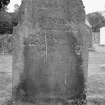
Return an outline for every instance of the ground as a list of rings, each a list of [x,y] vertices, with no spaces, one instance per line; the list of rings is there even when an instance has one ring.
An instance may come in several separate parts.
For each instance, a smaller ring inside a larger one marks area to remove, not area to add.
[[[88,93],[87,97],[88,95],[88,100],[90,101],[87,101],[93,103],[88,105],[105,105],[105,45],[104,47],[100,46],[95,46],[96,51],[90,52],[89,55],[88,75],[88,86],[87,84],[88,88]]]
[[[3,56],[5,55],[0,55],[0,105],[4,105],[6,104],[2,104],[7,100],[9,100],[12,94],[12,64],[11,66],[12,62],[12,57],[7,55]]]
[[[87,88],[88,86],[88,92],[87,97],[88,95],[88,105],[105,105],[105,47],[97,46],[96,49],[96,51],[93,51],[89,52],[89,61],[88,78],[88,83]],[[0,105],[5,105],[5,101],[9,100],[10,96],[11,98],[12,92],[11,94],[12,80],[12,56],[5,55],[4,57],[4,55],[0,55]]]

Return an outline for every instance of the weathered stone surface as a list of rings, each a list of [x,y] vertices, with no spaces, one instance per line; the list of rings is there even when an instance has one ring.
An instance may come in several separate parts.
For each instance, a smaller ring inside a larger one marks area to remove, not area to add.
[[[15,79],[13,83],[15,84],[14,87],[17,87],[17,95],[22,94],[19,96],[26,96],[27,99],[31,98],[31,100],[40,99],[49,99],[49,98],[53,99],[57,98],[58,99],[62,99],[66,100],[74,98],[81,97],[83,98],[85,89],[87,73],[88,53],[88,44],[87,40],[88,36],[88,30],[84,22],[85,20],[85,14],[81,0],[30,0],[25,0],[22,5],[24,6],[21,11],[24,11],[24,14],[21,14],[21,18],[20,26],[17,30],[16,32],[19,36],[20,38],[16,45],[17,47],[14,58],[14,74],[15,76],[20,69],[20,72],[17,79],[18,80]],[[16,83],[15,80],[18,81]]]

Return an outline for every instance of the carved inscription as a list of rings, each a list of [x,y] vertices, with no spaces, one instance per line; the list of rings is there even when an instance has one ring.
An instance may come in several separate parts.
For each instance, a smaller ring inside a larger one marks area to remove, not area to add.
[[[51,30],[55,30],[68,31],[70,30],[70,26],[69,26],[64,18],[54,17],[45,17],[43,16],[39,18],[39,22],[40,26],[42,29]]]
[[[58,8],[62,6],[61,3],[62,5],[62,0],[35,0],[36,7],[39,8]]]

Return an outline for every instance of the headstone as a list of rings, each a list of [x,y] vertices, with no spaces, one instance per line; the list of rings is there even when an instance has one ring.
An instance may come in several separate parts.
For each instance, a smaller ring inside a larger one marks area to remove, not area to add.
[[[103,28],[100,28],[100,45],[105,45],[105,27],[101,27]]]
[[[21,8],[21,12],[20,23],[17,28],[15,33],[17,34],[16,44],[16,48],[14,52],[13,73],[14,73],[13,80],[14,91],[13,92],[17,98],[18,99],[22,99],[23,97],[23,100],[28,101],[34,102],[38,104],[41,104],[41,102],[49,103],[62,101],[68,103],[71,99],[75,100],[76,105],[80,102],[85,104],[86,100],[86,87],[87,75],[88,53],[88,36],[89,34],[87,26],[85,24],[85,14],[82,2],[81,0],[27,0],[23,0],[23,3]]]

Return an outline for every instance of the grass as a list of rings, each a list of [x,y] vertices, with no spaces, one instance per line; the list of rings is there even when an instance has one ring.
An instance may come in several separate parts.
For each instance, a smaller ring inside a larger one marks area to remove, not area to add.
[[[88,99],[87,97],[88,101],[88,105],[105,105],[105,65],[104,67],[105,63],[105,51],[104,53],[100,53],[92,52],[94,53],[90,53],[89,59],[89,63],[88,78],[88,86],[87,84],[88,95],[87,93]]]
[[[12,92],[12,74],[10,68],[11,70],[11,64],[10,66],[11,62],[11,57],[9,56],[1,56],[0,54],[0,105],[1,105],[11,98]]]

